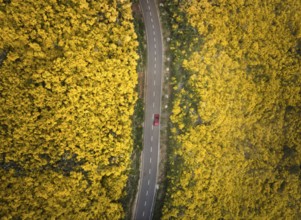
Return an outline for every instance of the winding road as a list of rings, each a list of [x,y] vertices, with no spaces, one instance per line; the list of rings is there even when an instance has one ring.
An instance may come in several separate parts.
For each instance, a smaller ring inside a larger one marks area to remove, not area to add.
[[[140,4],[143,14],[147,40],[147,65],[145,89],[145,115],[143,137],[144,135],[144,143],[141,160],[140,179],[139,184],[137,201],[134,214],[134,219],[137,220],[151,219],[153,214],[156,192],[157,177],[159,161],[160,139],[160,126],[153,126],[153,122],[154,114],[160,114],[161,110],[162,79],[163,65],[163,44],[158,9],[155,0],[140,0]]]

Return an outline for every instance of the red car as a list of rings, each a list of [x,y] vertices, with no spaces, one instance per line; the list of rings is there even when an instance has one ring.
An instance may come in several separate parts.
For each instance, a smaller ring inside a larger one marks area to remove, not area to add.
[[[154,126],[158,126],[159,124],[159,114],[154,114],[154,118],[153,123]]]

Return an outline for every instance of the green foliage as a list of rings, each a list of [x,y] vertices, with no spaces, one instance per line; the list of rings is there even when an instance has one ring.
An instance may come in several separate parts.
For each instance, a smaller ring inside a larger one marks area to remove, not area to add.
[[[146,54],[145,47],[145,29],[143,21],[141,12],[139,9],[139,2],[135,3],[137,1],[133,1],[132,9],[133,13],[133,21],[137,35],[137,40],[139,44],[137,50],[139,57],[137,61],[137,66],[138,78],[139,82],[137,86],[136,85],[136,90],[139,95],[134,108],[134,112],[132,121],[133,123],[133,127],[132,131],[133,135],[133,144],[134,146],[131,157],[131,165],[129,171],[129,177],[126,186],[123,190],[127,193],[121,200],[122,205],[125,211],[124,220],[130,220],[133,215],[133,205],[135,204],[135,200],[137,192],[140,173],[140,155],[142,150],[143,144],[142,142],[143,140],[142,136],[143,132],[144,110],[143,95],[144,91],[143,82],[143,76],[139,80],[139,75],[143,75],[145,66],[145,58]]]
[[[229,1],[223,0],[211,1],[204,0],[180,2],[169,0],[169,5],[176,5],[176,9],[170,8],[173,13],[179,16],[173,27],[174,33],[181,26],[176,23],[183,22],[187,19],[190,25],[197,30],[204,43],[197,46],[193,43],[195,51],[185,56],[176,55],[179,60],[175,66],[179,65],[184,69],[183,76],[174,78],[174,98],[172,116],[172,138],[175,143],[172,154],[169,159],[171,170],[169,174],[169,186],[163,211],[163,219],[261,219],[265,218],[280,219],[286,218],[295,219],[300,218],[300,210],[301,142],[300,134],[301,120],[300,71],[301,61],[299,45],[301,37],[300,33],[301,3],[292,0],[282,1],[275,0],[261,1]],[[181,40],[175,37],[171,45],[179,45],[175,54],[184,53]],[[177,9],[183,12],[179,14],[173,12]]]
[[[24,1],[0,1],[0,141],[0,169],[1,183],[0,218],[45,219],[49,218],[104,219],[121,219],[125,214],[119,201],[124,195],[123,190],[127,180],[133,143],[132,136],[132,117],[137,96],[135,89],[137,83],[136,62],[138,58],[136,51],[138,45],[132,21],[131,6],[129,1],[114,0],[90,1],[37,1],[28,0]]]

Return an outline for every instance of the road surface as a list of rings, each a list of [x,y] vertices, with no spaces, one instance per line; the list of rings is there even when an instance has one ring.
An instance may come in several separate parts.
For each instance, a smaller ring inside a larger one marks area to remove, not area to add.
[[[156,186],[159,160],[160,140],[160,126],[153,126],[153,115],[161,112],[161,103],[163,62],[163,51],[162,36],[159,18],[159,13],[156,5],[155,0],[140,0],[140,4],[143,14],[147,40],[147,66],[145,92],[145,115],[143,137],[144,135],[144,145],[142,153],[142,157],[140,177],[140,182],[138,192],[137,204],[135,208],[134,219],[138,220],[151,219],[153,213],[156,191]]]

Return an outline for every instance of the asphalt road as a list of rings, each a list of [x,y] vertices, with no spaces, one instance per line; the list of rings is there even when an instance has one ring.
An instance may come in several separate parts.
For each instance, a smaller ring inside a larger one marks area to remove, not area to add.
[[[163,49],[161,28],[158,14],[159,14],[155,0],[140,0],[140,4],[143,14],[146,31],[147,41],[147,69],[146,74],[145,97],[145,116],[143,136],[144,136],[144,145],[142,155],[142,160],[140,178],[140,182],[138,191],[137,206],[136,204],[134,219],[138,220],[151,219],[153,212],[156,193],[156,186],[159,160],[160,140],[160,126],[153,126],[153,115],[161,112],[161,104],[163,61]]]

